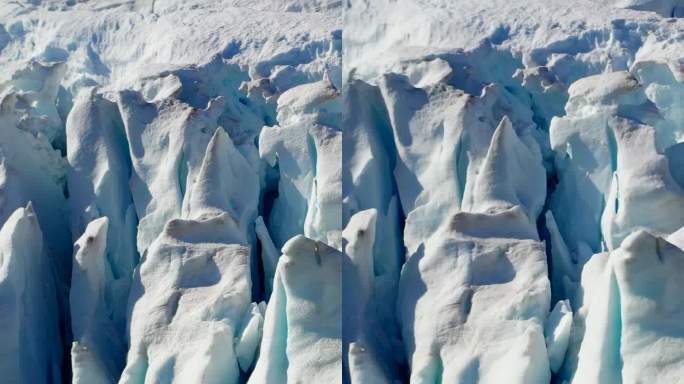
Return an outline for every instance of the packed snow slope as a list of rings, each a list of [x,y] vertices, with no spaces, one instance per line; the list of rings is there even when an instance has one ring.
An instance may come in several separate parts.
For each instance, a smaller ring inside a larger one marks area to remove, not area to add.
[[[0,3],[0,241],[0,378],[6,383],[287,383],[320,377],[331,383],[341,382],[341,98],[341,3],[327,0],[219,1],[126,1],[22,0]]]
[[[351,383],[568,383],[579,384],[684,382],[684,304],[681,299],[681,276],[684,271],[684,24],[684,5],[681,1],[537,0],[522,1],[352,0],[345,16],[343,46],[343,199],[344,279],[343,378]]]

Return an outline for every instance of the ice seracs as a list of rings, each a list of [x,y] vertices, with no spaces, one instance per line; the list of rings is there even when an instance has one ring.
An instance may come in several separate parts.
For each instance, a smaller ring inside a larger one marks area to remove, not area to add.
[[[572,383],[603,383],[636,382],[651,380],[655,382],[677,382],[682,376],[682,357],[681,346],[684,341],[683,332],[680,321],[683,311],[682,301],[676,293],[680,288],[681,283],[678,277],[684,265],[684,252],[677,246],[662,238],[638,229],[627,237],[618,248],[610,252],[596,255],[586,264],[582,277],[583,303],[579,312],[580,336],[573,339],[577,360],[568,360],[567,366],[576,361],[577,367],[572,379]]]
[[[32,59],[28,62],[25,68],[13,73],[10,79],[0,84],[0,92],[4,94],[13,93],[17,96],[20,103],[15,105],[16,111],[25,114],[23,128],[35,135],[41,134],[53,146],[63,151],[65,150],[65,134],[62,121],[63,116],[58,108],[60,84],[65,74],[66,66],[63,62],[44,61]]]
[[[347,84],[343,91],[344,106],[343,123],[344,128],[342,165],[343,219],[345,226],[343,237],[345,257],[343,263],[343,356],[345,364],[342,372],[354,382],[389,382],[400,379],[403,356],[392,352],[402,347],[396,317],[396,293],[403,256],[403,247],[400,234],[401,210],[392,171],[395,160],[394,143],[387,113],[378,88],[356,79]]]
[[[376,104],[368,107],[357,105],[359,116],[348,119],[351,137],[346,144],[358,150],[344,159],[350,168],[345,191],[349,224],[343,233],[349,258],[347,275],[363,287],[353,295],[349,290],[344,308],[351,313],[345,333],[345,357],[349,376],[364,380],[389,381],[396,378],[399,360],[386,356],[386,348],[391,348],[392,335],[373,331],[374,324],[387,309],[375,298],[391,285],[391,254],[381,256],[381,247],[375,250],[372,237],[377,233],[392,234],[386,226],[377,226],[378,210],[386,213],[396,187],[406,219],[403,241],[408,253],[399,281],[396,311],[412,382],[422,383],[484,381],[496,382],[504,370],[509,382],[547,382],[550,378],[549,360],[544,339],[544,322],[548,314],[550,294],[545,253],[536,228],[536,221],[544,202],[546,177],[539,148],[531,132],[534,128],[529,114],[503,89],[496,86],[486,87],[480,96],[473,96],[438,82],[416,87],[403,74],[386,74],[379,80],[375,98],[371,86],[355,80],[349,84],[350,92],[366,95]],[[363,179],[365,173],[378,173],[375,167],[393,167],[393,179]],[[514,371],[502,368],[507,365],[520,367]],[[376,274],[376,263],[386,276]],[[503,110],[513,114],[510,120]]]
[[[254,368],[261,344],[264,317],[282,247],[291,237],[302,234],[341,249],[341,138],[339,93],[341,64],[341,2],[269,0],[255,5],[242,1],[117,1],[83,2],[48,0],[37,3],[0,3],[0,108],[0,217],[7,239],[21,237],[31,246],[1,245],[13,275],[2,279],[2,297],[8,297],[8,321],[0,336],[6,342],[8,359],[0,359],[0,372],[9,382],[91,383],[168,382],[245,383]],[[260,158],[259,138],[261,131],[276,132],[279,125],[299,134],[293,144]],[[300,184],[295,197],[272,193],[290,178]],[[332,350],[326,352],[332,363],[321,367],[329,377],[341,360]],[[307,378],[318,374],[305,364],[319,355],[311,353],[298,362]],[[36,213],[26,208],[26,221],[11,215],[30,201]],[[322,336],[323,340],[339,346],[342,333]],[[340,300],[331,303],[331,318],[340,316]],[[289,232],[281,235],[276,224],[281,219]],[[288,168],[287,156],[298,159],[294,170]]]
[[[250,254],[248,246],[233,243],[233,238],[221,239],[220,231],[231,232],[230,217],[225,214],[198,221],[177,219],[169,221],[164,230],[151,246],[140,267],[131,291],[130,342],[126,367],[119,383],[135,383],[143,381],[174,383],[198,381],[209,383],[237,383],[240,373],[234,341],[238,337],[243,318],[249,309],[251,293]]]
[[[59,279],[63,281],[60,296],[66,295],[66,287],[70,274],[71,234],[69,229],[66,202],[64,194],[67,163],[58,150],[53,147],[47,135],[41,129],[47,129],[49,119],[39,112],[31,109],[31,98],[38,97],[32,93],[27,96],[24,92],[10,87],[0,98],[0,124],[3,128],[0,132],[0,187],[3,203],[0,209],[0,220],[6,220],[17,208],[25,206],[31,200],[45,234],[44,238],[46,246],[52,251]],[[37,77],[34,82],[26,81],[41,89],[42,83],[39,74],[47,75],[39,70],[38,74],[30,72],[23,74],[30,78]],[[20,82],[21,76],[14,80]]]
[[[342,275],[344,283],[342,294],[343,322],[343,372],[346,382],[371,383],[390,383],[393,378],[398,378],[398,359],[391,352],[389,341],[394,338],[395,324],[383,322],[394,305],[378,299],[389,296],[387,288],[396,286],[396,281],[383,281],[383,275],[378,276],[375,271],[381,267],[376,268],[374,251],[376,244],[377,210],[369,209],[358,212],[351,217],[342,233],[345,244],[345,254],[342,267]]]
[[[257,172],[237,149],[228,135],[223,128],[217,127],[206,148],[206,153],[198,172],[183,201],[183,217],[195,219],[199,219],[226,212],[233,221],[234,228],[230,231],[235,243],[250,244],[254,241],[254,236],[251,232],[257,213],[259,185]]]
[[[566,116],[554,118],[550,126],[551,146],[555,153],[556,170],[559,182],[549,200],[552,217],[547,214],[547,223],[552,240],[551,257],[555,260],[553,278],[556,292],[566,291],[567,297],[572,299],[572,286],[565,283],[578,280],[583,265],[595,253],[619,248],[622,241],[636,230],[645,229],[662,236],[670,235],[684,225],[678,208],[684,193],[677,169],[682,160],[677,154],[682,130],[673,120],[680,108],[670,98],[682,91],[680,86],[667,65],[646,61],[634,65],[633,71],[613,72],[584,78],[570,85]]]
[[[125,323],[118,312],[126,306],[121,301],[121,286],[125,287],[126,298],[130,281],[120,281],[118,285],[113,282],[113,272],[107,258],[108,232],[109,220],[105,216],[89,223],[83,234],[76,243],[70,292],[70,313],[73,341],[71,352],[73,383],[115,383],[123,368],[126,352]]]
[[[183,199],[186,191],[199,170],[208,144],[217,126],[217,120],[223,106],[223,99],[214,100],[203,110],[196,109],[175,98],[169,98],[153,103],[146,102],[138,92],[124,91],[119,95],[118,102],[128,141],[132,166],[130,185],[131,191],[139,219],[137,241],[138,251],[142,253],[160,232],[169,219],[180,217]]]
[[[0,3],[0,224],[0,379],[11,382],[142,383],[362,383],[554,384],[678,382],[682,376],[684,334],[680,279],[684,244],[684,65],[684,4],[679,0],[499,0],[477,1],[419,0],[174,0],[90,1],[45,0]]]
[[[302,233],[311,238],[327,243],[340,249],[341,193],[339,164],[341,160],[340,102],[339,93],[329,77],[317,82],[298,86],[282,94],[278,100],[278,126],[264,127],[259,137],[259,155],[272,167],[278,167],[278,195],[274,202],[270,217],[267,222],[272,239],[277,246],[281,246],[292,237]]]
[[[5,221],[0,231],[0,304],[2,308],[0,315],[2,326],[0,333],[0,374],[7,383],[36,382],[60,382],[62,378],[62,336],[60,332],[60,312],[58,300],[58,288],[59,281],[55,275],[55,265],[58,261],[52,257],[45,246],[41,229],[32,204],[19,208]]]
[[[97,250],[90,244],[84,252],[84,245],[76,245],[85,256],[76,252],[73,257],[85,259],[73,261],[72,278],[87,274],[87,283],[80,279],[78,289],[71,288],[71,308],[81,311],[81,316],[99,318],[99,325],[108,330],[104,339],[90,349],[101,349],[92,355],[104,360],[106,376],[110,382],[116,378],[123,367],[125,352],[126,307],[134,269],[140,259],[135,245],[137,217],[128,183],[131,173],[128,143],[116,103],[105,98],[96,87],[83,89],[76,98],[66,121],[67,150],[69,199],[71,233],[85,242],[84,236],[96,237],[98,246],[105,244],[105,249]],[[96,292],[102,297],[89,301],[83,299]],[[99,338],[98,331],[92,329],[88,337]],[[81,345],[79,350],[84,350],[89,346]],[[98,353],[110,356],[97,357]],[[87,228],[97,225],[97,229]]]
[[[423,247],[407,261],[402,272],[398,304],[406,351],[410,364],[412,381],[423,383],[436,383],[443,380],[461,382],[475,379],[485,382],[544,383],[550,379],[548,360],[543,334],[543,321],[547,314],[550,291],[546,277],[546,264],[541,243],[530,240],[482,239],[464,239],[445,233],[446,239],[433,250],[430,245]],[[443,309],[429,312],[429,307]]]
[[[226,132],[220,126],[214,132],[184,203],[183,219],[170,219],[147,251],[136,274],[130,297],[129,331],[131,347],[128,353],[128,360],[120,383],[134,383],[142,380],[169,383],[192,381],[212,383],[226,382],[237,383],[243,372],[250,369],[260,339],[262,312],[251,307],[253,266],[250,233],[256,214],[258,191],[257,174],[235,148]]]
[[[362,272],[383,264],[377,252],[362,248],[361,233],[374,235],[390,246],[385,255],[394,255],[393,239],[406,248],[396,307],[411,382],[570,382],[576,369],[575,382],[639,381],[614,352],[620,316],[613,315],[616,301],[609,278],[590,284],[604,251],[617,252],[640,230],[675,242],[681,231],[682,162],[681,97],[681,23],[677,1],[571,2],[527,1],[524,9],[505,1],[477,2],[381,1],[355,1],[345,15],[345,88],[350,96],[350,117],[345,119],[343,187],[346,249],[357,257],[347,261],[352,280],[380,289],[380,275]],[[361,380],[389,381],[384,369],[396,361],[379,353],[376,345],[391,345],[391,334],[367,343],[359,330],[372,328],[376,307],[361,288],[350,302],[352,331],[345,341],[345,372]],[[385,221],[395,195],[400,199],[398,218],[405,230],[393,238]],[[501,303],[482,293],[520,284],[525,306],[516,306],[515,289],[500,294]],[[487,320],[476,309],[481,306],[491,313],[501,310],[506,313]],[[590,300],[594,309],[585,334],[585,316]],[[660,314],[657,318],[677,322],[679,313]],[[488,343],[490,336],[508,347],[501,351]],[[650,356],[668,356],[654,346]],[[516,368],[498,368],[510,358]],[[585,350],[576,365],[579,345]],[[511,347],[527,343],[525,351]],[[664,368],[664,377],[677,368]],[[676,346],[680,336],[669,335]],[[353,96],[367,101],[354,103]]]
[[[279,260],[275,275],[272,294],[266,312],[262,342],[257,363],[247,383],[258,384],[305,382],[314,377],[322,382],[335,383],[342,383],[342,342],[341,273],[343,253],[319,241],[313,240],[300,235],[289,240],[282,249],[283,254]]]
[[[555,373],[559,371],[564,361],[572,330],[573,313],[568,300],[557,301],[556,304],[546,320],[544,331],[549,358],[549,363],[551,371]]]
[[[640,228],[647,228],[656,233],[667,235],[684,226],[684,218],[680,213],[684,213],[680,208],[684,202],[684,187],[673,178],[670,172],[671,167],[667,157],[659,151],[656,145],[655,128],[629,121],[622,121],[615,128],[617,159],[617,169],[612,180],[611,188],[606,200],[606,207],[603,213],[602,223],[603,237],[609,249],[616,249],[627,236]],[[648,216],[642,213],[649,212]]]

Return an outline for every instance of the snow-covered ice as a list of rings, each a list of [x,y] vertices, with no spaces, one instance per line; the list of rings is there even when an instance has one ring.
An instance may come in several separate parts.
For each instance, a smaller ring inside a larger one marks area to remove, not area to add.
[[[682,345],[684,337],[680,320],[683,312],[680,291],[681,281],[680,277],[684,255],[682,249],[661,237],[655,236],[643,230],[637,230],[627,237],[620,247],[608,253],[597,254],[586,264],[582,276],[582,306],[579,310],[576,324],[578,330],[570,342],[572,355],[566,362],[566,372],[575,371],[572,383],[635,383],[639,382],[676,383],[682,378]]]
[[[260,357],[248,384],[294,383],[302,383],[314,380],[326,383],[341,383],[342,370],[341,349],[341,283],[342,253],[324,243],[298,235],[289,240],[285,245],[275,273],[273,291],[265,315]]]
[[[327,75],[323,80],[295,87],[283,93],[278,100],[277,116],[279,125],[263,129],[259,137],[259,155],[271,166],[278,166],[280,176],[278,182],[278,196],[273,203],[273,210],[269,224],[275,244],[281,246],[296,234],[302,233],[311,238],[333,244],[336,248],[340,247],[341,199],[341,155],[340,108],[339,92]]]
[[[21,0],[0,2],[0,273],[0,381],[11,383],[152,383],[501,384],[679,383],[684,375],[684,309],[681,297],[684,263],[684,3],[680,0],[257,0]]]
[[[1,251],[0,303],[2,315],[0,377],[10,383],[245,383],[255,370],[287,379],[269,363],[271,355],[290,360],[288,374],[295,380],[322,375],[332,382],[341,382],[341,252],[341,155],[341,2],[320,0],[218,1],[120,1],[25,0],[0,4],[0,193]],[[324,260],[318,277],[277,267],[288,260],[306,261],[309,256],[299,240],[303,234],[313,239],[316,261]],[[311,312],[298,311],[309,303],[308,291],[320,283],[328,287]],[[272,337],[273,329],[288,332],[287,349],[273,349]],[[288,311],[281,311],[271,295],[288,298]],[[325,310],[326,325],[310,330],[321,318],[317,310]],[[293,241],[280,262],[282,248],[292,237]],[[310,365],[324,354],[324,363]]]
[[[43,241],[43,235],[34,209],[30,203],[25,207],[18,208],[5,222],[0,230],[0,287],[2,330],[0,334],[0,371],[4,381],[11,383],[34,382],[46,383],[59,381],[62,375],[61,366],[63,352],[61,345],[58,292],[56,279],[54,273],[55,264]]]
[[[674,276],[683,273],[677,261],[682,244],[682,139],[684,26],[681,1],[526,1],[354,0],[344,16],[344,96],[343,180],[346,253],[345,278],[361,288],[345,290],[344,370],[352,382],[471,383],[666,383],[682,381],[679,344],[684,340],[676,325],[682,321]],[[392,321],[381,321],[381,332],[373,331],[381,314],[393,312],[402,334],[399,340],[392,332]],[[397,303],[381,293],[398,280]],[[396,342],[403,346],[404,360],[384,348],[396,349]]]

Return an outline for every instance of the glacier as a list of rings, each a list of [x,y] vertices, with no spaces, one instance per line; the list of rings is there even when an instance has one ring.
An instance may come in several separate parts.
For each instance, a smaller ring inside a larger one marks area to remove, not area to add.
[[[673,383],[681,381],[681,308],[677,293],[682,231],[682,86],[682,3],[675,1],[572,1],[478,2],[426,0],[354,0],[344,16],[343,210],[347,259],[343,297],[344,376],[351,383]]]
[[[340,301],[342,252],[316,240],[310,239],[302,235],[298,235],[289,240],[282,249],[283,253],[278,263],[273,284],[274,288],[265,315],[263,329],[263,341],[261,345],[259,358],[248,383],[308,382],[312,380],[320,380],[326,382],[341,382],[341,308]]]
[[[270,1],[255,5],[245,1],[90,1],[52,0],[0,3],[0,62],[5,70],[0,76],[0,224],[0,303],[2,315],[0,374],[7,383],[229,383],[301,381],[320,374],[334,382],[341,382],[341,54],[341,5],[333,1]],[[321,296],[310,297],[312,286]]]
[[[681,298],[684,250],[684,3],[680,0],[527,0],[523,1],[403,0],[19,0],[0,3],[0,182],[0,378],[7,383],[149,384],[154,383],[534,384],[679,383],[684,375],[684,303]]]
[[[0,366],[7,382],[57,382],[62,378],[61,365],[63,357],[62,338],[60,331],[58,284],[54,263],[43,239],[43,235],[33,206],[29,203],[26,207],[20,207],[11,214],[0,230],[1,263],[0,296],[2,300],[2,320],[3,328]]]

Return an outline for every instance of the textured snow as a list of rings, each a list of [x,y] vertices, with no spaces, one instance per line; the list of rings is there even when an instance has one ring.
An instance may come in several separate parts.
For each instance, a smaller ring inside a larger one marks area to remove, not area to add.
[[[67,70],[63,82],[65,88],[72,90],[83,85],[108,83],[115,89],[129,88],[139,79],[162,71],[206,64],[217,56],[235,63],[249,65],[254,77],[276,80],[285,75],[276,73],[291,66],[289,77],[299,83],[314,80],[326,66],[334,67],[335,56],[341,54],[332,46],[339,37],[339,5],[329,1],[262,1],[259,7],[242,0],[227,0],[211,2],[200,0],[183,1],[121,0],[88,1],[47,0],[32,2],[4,2],[0,8],[3,22],[3,46],[0,61],[7,69],[2,75],[8,76],[25,65],[28,60],[66,61]],[[288,3],[301,5],[288,10]]]

